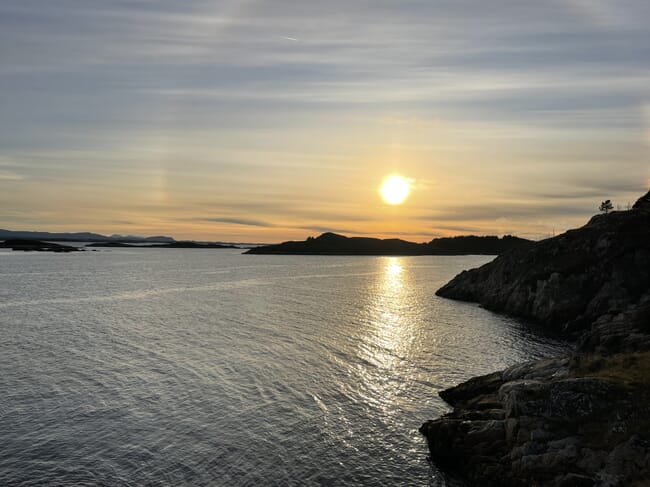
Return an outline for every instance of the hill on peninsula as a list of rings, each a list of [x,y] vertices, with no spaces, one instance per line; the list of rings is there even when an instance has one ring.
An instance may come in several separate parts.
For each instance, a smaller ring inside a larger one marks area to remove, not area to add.
[[[310,237],[303,241],[290,241],[279,244],[261,246],[248,250],[246,254],[331,255],[497,255],[514,248],[519,248],[530,245],[532,241],[512,236],[505,236],[501,238],[494,236],[463,236],[434,239],[427,243],[416,243],[398,239],[383,239],[364,237],[348,237],[334,233],[328,232],[316,237]]]
[[[463,272],[437,291],[438,295],[447,298],[476,302],[493,311],[505,313],[539,323],[554,330],[570,334],[585,330],[599,317],[611,311],[622,311],[628,306],[638,302],[650,285],[650,192],[638,200],[631,210],[594,215],[584,226],[497,258],[479,268]]]

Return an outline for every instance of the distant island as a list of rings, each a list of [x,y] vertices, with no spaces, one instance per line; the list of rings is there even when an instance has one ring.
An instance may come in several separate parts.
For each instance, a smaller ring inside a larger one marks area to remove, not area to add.
[[[498,255],[510,249],[525,247],[531,245],[532,241],[508,235],[500,238],[496,236],[462,236],[434,239],[427,243],[416,243],[398,239],[383,239],[363,237],[348,237],[334,233],[328,232],[316,237],[310,237],[303,241],[290,241],[279,244],[259,246],[248,250],[245,254],[332,255]]]
[[[415,243],[400,239],[383,239],[367,237],[348,237],[330,232],[324,233],[317,237],[309,237],[303,241],[289,241],[277,244],[263,244],[187,241],[178,241],[169,236],[152,236],[148,237],[116,235],[107,236],[90,232],[61,233],[38,231],[19,231],[0,229],[0,248],[12,248],[16,250],[51,251],[57,252],[76,251],[86,248],[171,248],[194,249],[227,249],[248,248],[247,254],[330,255],[499,255],[508,250],[525,247],[533,243],[533,241],[509,235],[501,237],[493,236],[462,236],[437,238],[425,243]],[[51,242],[72,242],[87,244],[82,247],[71,247]]]
[[[27,251],[50,252],[64,253],[84,250],[77,247],[70,246],[36,240],[22,239],[9,239],[4,241],[0,242],[0,248],[8,248],[17,251]]]
[[[0,229],[0,240],[18,239],[25,240],[58,241],[81,242],[112,242],[135,243],[172,243],[177,241],[174,238],[166,236],[153,236],[147,237],[115,235],[107,236],[95,233],[87,232],[55,232],[33,231],[20,231]]]
[[[90,232],[58,233],[38,231],[17,231],[0,229],[0,248],[11,248],[15,250],[38,251],[50,251],[61,252],[82,250],[82,248],[51,243],[52,241],[63,242],[88,243],[83,247],[120,247],[143,248],[183,248],[206,249],[233,248],[242,248],[232,243],[216,242],[179,241],[170,236],[152,236],[148,237],[116,235],[107,236]]]

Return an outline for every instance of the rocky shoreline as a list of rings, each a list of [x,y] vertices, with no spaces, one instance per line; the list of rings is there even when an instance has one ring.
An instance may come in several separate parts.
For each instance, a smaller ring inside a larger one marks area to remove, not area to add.
[[[6,248],[14,250],[12,251],[39,252],[47,252],[66,253],[83,251],[83,249],[77,247],[35,240],[17,239],[11,239],[0,242],[0,248]]]
[[[479,302],[486,308],[526,318],[578,340],[576,350],[568,356],[520,364],[499,372],[475,378],[439,393],[455,410],[441,418],[424,423],[420,430],[427,439],[433,461],[445,470],[461,475],[472,486],[641,486],[650,484],[650,192],[637,202],[632,210],[596,216],[584,227],[535,244],[529,248],[511,251],[480,268],[462,273],[437,292],[440,296]]]

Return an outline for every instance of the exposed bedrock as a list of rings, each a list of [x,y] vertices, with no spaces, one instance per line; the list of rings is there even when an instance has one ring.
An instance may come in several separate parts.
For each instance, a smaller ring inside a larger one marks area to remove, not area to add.
[[[594,321],[604,314],[623,311],[631,304],[637,303],[650,286],[650,193],[638,201],[632,210],[594,216],[585,226],[539,242],[527,247],[508,251],[482,267],[463,272],[436,292],[441,297],[477,302],[490,310],[502,312],[532,320],[559,331],[571,334],[588,329]]]
[[[650,370],[650,354],[646,352],[635,357],[612,355],[600,363],[574,362],[568,358],[531,362],[478,378],[442,392],[441,396],[454,406],[454,411],[437,420],[425,422],[420,430],[427,438],[433,460],[443,468],[462,474],[473,486],[610,486],[649,485],[650,453],[648,439],[650,417],[647,375]],[[633,359],[645,371],[646,377],[628,377],[623,371]]]
[[[515,250],[502,255],[479,269],[463,272],[437,292],[441,296],[478,302],[487,308],[527,318],[576,338],[576,351],[569,356],[520,364],[502,371],[476,378],[441,392],[440,396],[454,408],[451,413],[423,424],[420,430],[427,438],[433,461],[443,468],[461,475],[473,486],[649,486],[650,481],[650,197],[649,192],[629,211],[596,216],[584,227],[535,244],[524,250]]]

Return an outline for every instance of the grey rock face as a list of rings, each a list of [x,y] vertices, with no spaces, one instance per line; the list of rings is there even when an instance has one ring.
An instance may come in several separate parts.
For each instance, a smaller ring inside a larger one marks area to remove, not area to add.
[[[575,352],[569,356],[519,364],[502,371],[476,378],[439,393],[455,409],[437,420],[425,422],[419,430],[427,437],[432,459],[443,468],[462,473],[471,485],[483,486],[592,487],[647,486],[650,481],[650,192],[636,202],[631,211],[594,216],[585,227],[502,255],[481,268],[463,272],[437,292],[441,296],[478,302],[487,308],[532,319],[548,327],[578,338]]]
[[[515,366],[498,373],[472,379],[469,386],[465,383],[443,392],[461,406],[443,417],[423,424],[420,430],[427,438],[432,457],[443,468],[464,473],[472,485],[499,486],[525,486],[534,485],[548,487],[559,485],[624,486],[639,482],[650,481],[650,444],[635,430],[639,420],[647,411],[647,400],[640,401],[633,389],[627,389],[616,381],[597,377],[573,377],[567,359],[532,362]],[[495,409],[483,410],[474,408],[484,398],[497,404],[502,414],[495,414]]]
[[[507,252],[482,267],[461,273],[437,292],[441,297],[477,302],[489,309],[530,319],[555,330],[572,334],[585,330],[599,317],[608,312],[622,312],[631,304],[638,303],[641,295],[650,289],[650,197],[646,195],[635,204],[634,210],[594,216],[584,227],[536,243],[528,247]]]

